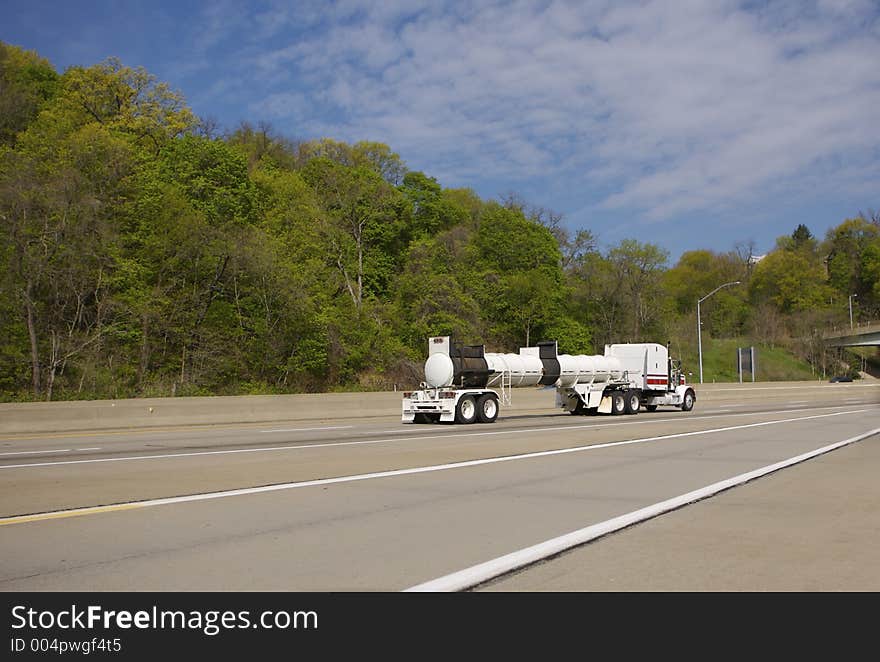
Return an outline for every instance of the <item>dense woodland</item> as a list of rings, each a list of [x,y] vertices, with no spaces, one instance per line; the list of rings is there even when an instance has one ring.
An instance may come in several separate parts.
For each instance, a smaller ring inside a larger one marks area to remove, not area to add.
[[[825,359],[820,335],[827,326],[848,324],[850,294],[857,319],[876,318],[880,302],[880,218],[872,209],[841,222],[820,239],[800,224],[760,261],[747,241],[721,253],[709,249],[685,252],[674,266],[659,245],[628,239],[602,252],[589,228],[570,233],[554,211],[533,207],[513,193],[500,200],[483,200],[470,189],[447,189],[427,173],[411,171],[390,146],[373,142],[344,143],[329,139],[293,141],[266,126],[244,123],[227,133],[193,115],[182,96],[142,69],[132,69],[115,60],[59,73],[40,55],[0,42],[0,400],[16,400],[291,392],[412,387],[418,383],[428,335],[446,334],[502,352],[544,339],[557,339],[567,353],[601,353],[605,342],[670,341],[673,353],[694,355],[696,300],[722,283],[741,279],[742,286],[724,288],[702,305],[703,336],[782,345],[814,364]]]

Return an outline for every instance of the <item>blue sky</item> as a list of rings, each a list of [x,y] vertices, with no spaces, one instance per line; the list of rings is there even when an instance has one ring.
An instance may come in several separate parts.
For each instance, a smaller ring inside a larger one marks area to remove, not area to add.
[[[752,241],[758,254],[771,250],[776,239],[804,222],[818,238],[846,218],[880,208],[880,0],[793,0],[737,2],[722,0],[427,2],[421,0],[262,2],[0,0],[0,40],[41,53],[60,71],[72,65],[91,65],[115,55],[127,66],[141,66],[182,93],[197,114],[232,129],[241,121],[268,121],[278,133],[294,140],[327,137],[350,142],[369,140],[387,143],[414,170],[422,170],[447,187],[471,187],[485,200],[514,193],[532,205],[563,214],[566,227],[591,229],[605,249],[628,237],[663,246],[674,263],[683,251],[701,248],[724,251]]]

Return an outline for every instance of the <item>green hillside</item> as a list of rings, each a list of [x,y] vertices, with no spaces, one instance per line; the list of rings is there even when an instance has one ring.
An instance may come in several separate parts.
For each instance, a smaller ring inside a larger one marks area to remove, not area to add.
[[[782,347],[755,344],[756,356],[756,381],[792,381],[821,379],[822,375],[815,372],[808,363],[797,358],[788,350]],[[746,349],[753,345],[748,340],[741,338],[736,339],[704,339],[702,344],[703,362],[703,383],[724,382],[739,382],[737,367],[737,346]],[[681,352],[684,368],[691,382],[699,382],[699,364],[697,347],[690,349],[686,348]],[[743,372],[743,382],[751,381],[751,375],[747,372]]]

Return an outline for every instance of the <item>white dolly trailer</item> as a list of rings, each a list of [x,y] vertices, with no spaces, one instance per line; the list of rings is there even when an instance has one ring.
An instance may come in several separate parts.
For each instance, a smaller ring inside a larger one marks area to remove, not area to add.
[[[425,380],[417,391],[403,392],[402,419],[403,423],[492,423],[497,419],[500,402],[510,405],[510,388],[529,387],[556,388],[556,406],[575,415],[599,413],[610,414],[637,414],[642,408],[653,412],[660,406],[672,406],[690,412],[697,397],[692,386],[686,384],[678,361],[669,358],[667,347],[656,343],[614,344],[606,345],[604,355],[558,355],[556,341],[541,342],[535,347],[520,347],[519,354],[486,352],[483,345],[455,345],[448,336],[430,337],[428,358],[425,364]]]

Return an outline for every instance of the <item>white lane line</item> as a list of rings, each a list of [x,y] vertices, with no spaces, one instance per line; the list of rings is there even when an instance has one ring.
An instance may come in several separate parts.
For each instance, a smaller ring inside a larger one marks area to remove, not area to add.
[[[80,451],[85,451],[100,450],[103,448],[99,447],[91,447],[87,448],[78,448],[75,450]]]
[[[66,460],[50,462],[13,464],[0,466],[0,470],[81,464],[90,464],[202,456],[236,454],[334,447],[366,445],[399,442],[505,435],[525,433],[568,431],[573,430],[594,430],[615,427],[681,420],[677,418],[652,419],[613,424],[566,425],[553,427],[476,432],[427,435],[360,441],[301,444],[293,446],[280,446],[210,451],[196,451],[192,452],[104,458],[96,458],[81,460]],[[740,414],[724,414],[696,417],[692,420],[700,421],[720,417],[728,418],[761,415],[784,414],[793,410],[778,410],[762,412],[752,412]],[[852,411],[821,415],[819,417],[869,411],[867,408]],[[807,420],[818,416],[810,416],[795,420]],[[824,408],[840,408],[837,406]]]
[[[417,433],[417,430],[426,433],[431,433],[431,427],[424,427],[419,430],[417,425],[415,430],[411,425],[407,425],[404,429],[383,430],[371,431],[363,431],[359,433],[365,435],[390,434],[413,434]]]
[[[797,385],[787,386],[759,387],[727,388],[717,388],[706,391],[712,393],[724,391],[740,391],[771,390],[796,390],[812,388],[820,388],[824,389],[833,388],[839,388],[839,386],[828,383],[819,385],[801,386]],[[871,383],[873,384],[849,384],[844,388],[874,388],[880,386],[880,384]]]
[[[880,427],[869,432],[736,476],[626,514],[604,521],[470,567],[408,588],[406,592],[444,592],[466,590],[489,580],[594,540],[600,537],[714,495],[720,492],[812,458],[821,455],[880,433]]]
[[[288,429],[282,429],[260,430],[259,433],[268,433],[291,432],[321,431],[333,430],[348,429],[355,427],[353,426],[329,426],[327,427],[304,428]]]
[[[588,451],[723,432],[858,413],[868,410],[858,410],[763,422],[613,442],[546,451],[419,467],[279,484],[141,501],[125,502],[101,506],[55,511],[0,518],[0,526],[12,524],[149,507],[163,505],[202,501],[235,496],[251,495],[306,487],[355,482],[372,479],[410,475],[545,457]]]

